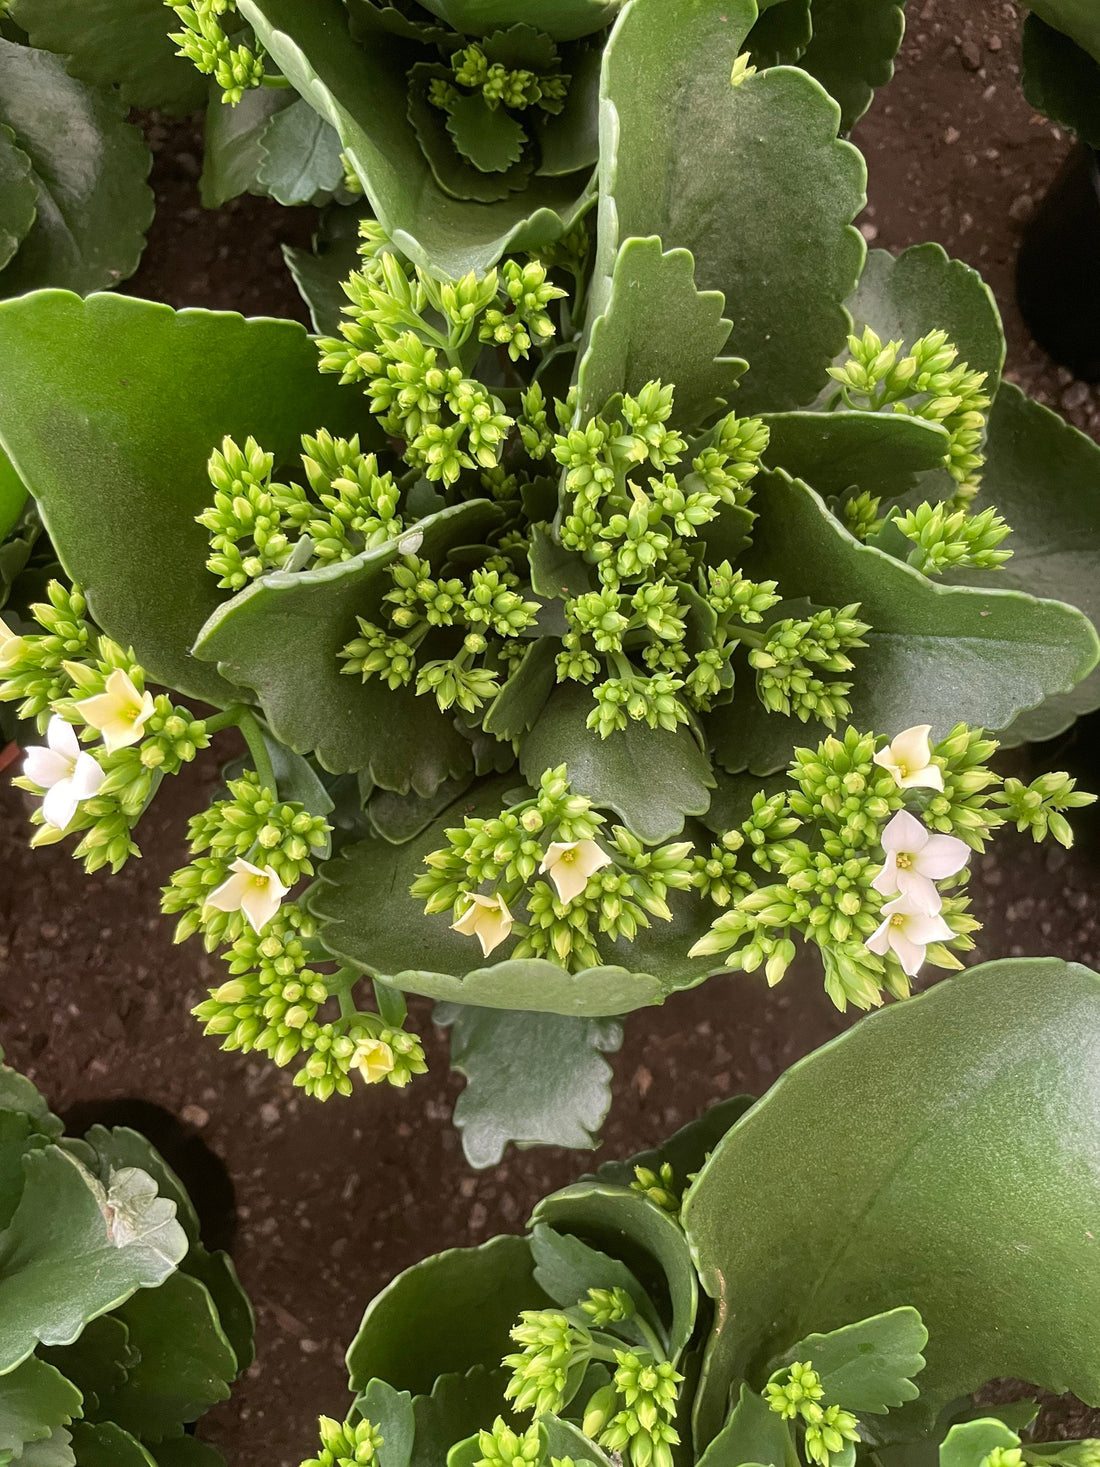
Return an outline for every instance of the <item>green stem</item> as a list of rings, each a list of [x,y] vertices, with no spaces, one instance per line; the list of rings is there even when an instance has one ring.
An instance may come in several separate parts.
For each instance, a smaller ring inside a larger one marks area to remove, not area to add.
[[[638,1328],[658,1363],[664,1363],[667,1359],[665,1348],[656,1333],[645,1321],[641,1316],[636,1314],[633,1321]]]
[[[251,712],[242,708],[237,721],[248,746],[248,750],[261,786],[278,796],[278,788],[270,758],[259,722]]]
[[[207,734],[214,734],[230,727],[237,727],[240,723],[241,716],[248,711],[244,704],[233,704],[221,712],[203,721]]]
[[[755,649],[762,649],[766,644],[766,636],[760,632],[746,627],[740,623],[735,623],[730,626],[729,630],[738,640]]]
[[[261,86],[272,89],[283,89],[291,87],[292,83],[287,77],[280,75],[273,75],[265,74],[260,83]]]

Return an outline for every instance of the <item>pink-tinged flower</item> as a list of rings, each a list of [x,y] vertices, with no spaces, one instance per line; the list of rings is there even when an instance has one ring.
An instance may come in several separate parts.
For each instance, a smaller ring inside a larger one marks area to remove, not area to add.
[[[930,739],[931,725],[918,725],[899,733],[887,747],[873,755],[874,762],[889,771],[900,788],[925,787],[943,791],[944,785],[942,770],[933,763]]]
[[[206,900],[205,905],[227,912],[242,912],[258,936],[277,912],[283,898],[289,890],[271,866],[260,868],[239,857],[230,866],[231,875]]]
[[[567,904],[583,893],[591,876],[611,863],[611,857],[592,839],[570,842],[553,842],[549,844],[540,867],[540,873],[549,875],[555,886],[561,903]]]
[[[502,897],[498,895],[486,896],[476,893],[467,893],[467,900],[469,904],[460,918],[451,924],[452,929],[464,935],[478,938],[485,957],[509,937],[514,920]]]
[[[95,795],[104,781],[105,772],[91,754],[81,750],[73,726],[55,714],[50,720],[47,730],[47,746],[27,747],[23,768],[24,777],[45,791],[42,812],[46,824],[63,833],[71,823],[81,802]]]
[[[970,848],[957,837],[930,832],[923,823],[907,811],[901,810],[894,815],[881,834],[886,859],[882,869],[870,885],[887,898],[897,895],[907,896],[913,906],[932,916],[941,910],[942,899],[934,883],[958,872],[966,865],[970,855]]]
[[[925,959],[927,945],[949,940],[955,935],[940,914],[930,914],[915,907],[907,897],[900,896],[883,906],[884,920],[865,944],[868,950],[883,957],[892,950],[906,974],[911,977],[917,974]]]

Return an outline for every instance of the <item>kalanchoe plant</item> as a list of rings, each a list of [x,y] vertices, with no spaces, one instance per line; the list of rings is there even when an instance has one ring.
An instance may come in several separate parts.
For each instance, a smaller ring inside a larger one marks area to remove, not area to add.
[[[1024,94],[1031,105],[1061,125],[1069,128],[1094,149],[1100,146],[1100,17],[1088,0],[1030,0],[1023,34],[1022,79]]]
[[[71,824],[41,806],[39,840],[77,832],[86,861],[119,864],[155,786],[229,724],[246,733],[250,758],[191,829],[195,860],[170,883],[164,905],[230,965],[199,1017],[230,1048],[263,1049],[321,1098],[381,1078],[401,1085],[424,1063],[402,995],[439,999],[468,1086],[457,1112],[472,1159],[493,1162],[508,1139],[590,1145],[608,1101],[606,1054],[620,1043],[619,1017],[732,967],[779,981],[800,938],[820,949],[829,992],[841,1007],[904,995],[921,963],[952,967],[970,944],[966,860],[1005,822],[1068,842],[1065,812],[1089,799],[1056,773],[1026,788],[988,769],[996,741],[1058,731],[1096,702],[1097,633],[1066,595],[1091,609],[1100,450],[998,380],[1005,345],[994,305],[976,275],[932,246],[868,259],[851,221],[863,202],[860,155],[836,136],[841,114],[811,75],[788,66],[755,71],[745,47],[758,16],[751,0],[680,8],[629,0],[602,51],[599,208],[553,244],[456,275],[412,244],[410,216],[365,224],[342,315],[315,345],[291,324],[44,293],[0,307],[0,344],[23,369],[0,383],[0,438],[36,500],[66,572],[35,622],[12,619],[2,694],[46,733],[24,776]]]
[[[0,1461],[49,1467],[105,1463],[138,1467],[217,1467],[222,1457],[184,1429],[230,1393],[230,1384],[252,1361],[253,1316],[228,1255],[203,1248],[196,1213],[179,1180],[145,1138],[131,1129],[94,1126],[83,1139],[70,1138],[28,1079],[0,1065]]]
[[[525,1233],[438,1254],[401,1273],[369,1305],[347,1358],[354,1401],[345,1423],[321,1417],[321,1450],[302,1467],[425,1467],[446,1461],[448,1467],[672,1467],[677,1464],[831,1467],[937,1459],[942,1467],[1089,1467],[1100,1459],[1100,1441],[1037,1441],[1035,1399],[994,1406],[974,1404],[971,1393],[999,1376],[1100,1402],[1100,1357],[1090,1341],[1067,1330],[1096,1306],[1097,1278],[1085,1222],[1096,1209],[1098,1112],[1078,1083],[1100,1034],[1100,980],[1086,969],[1048,959],[990,964],[952,978],[911,1004],[879,1013],[795,1066],[762,1100],[727,1099],[653,1151],[601,1170],[538,1203]]]

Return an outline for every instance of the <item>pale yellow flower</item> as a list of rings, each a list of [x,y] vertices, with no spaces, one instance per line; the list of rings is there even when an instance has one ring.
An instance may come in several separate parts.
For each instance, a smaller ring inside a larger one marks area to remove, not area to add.
[[[553,842],[549,844],[540,868],[540,873],[549,875],[557,890],[559,899],[563,904],[567,904],[583,893],[591,876],[611,863],[612,858],[592,839],[570,842]]]
[[[108,754],[142,740],[144,725],[154,711],[154,699],[149,692],[140,693],[127,673],[117,668],[108,676],[105,692],[77,702],[75,708],[87,723],[102,733]]]
[[[476,937],[481,944],[483,956],[487,956],[509,937],[514,920],[503,899],[500,895],[486,896],[476,893],[467,893],[469,904],[459,919],[451,924],[451,929],[467,936]]]
[[[933,763],[930,739],[931,725],[918,725],[899,733],[887,747],[873,755],[874,762],[889,771],[900,788],[926,787],[943,792],[944,784],[942,770]]]
[[[257,934],[261,933],[266,925],[276,914],[283,898],[289,890],[271,866],[260,868],[239,857],[230,866],[231,875],[206,900],[205,905],[227,912],[241,911]]]
[[[23,656],[26,646],[25,638],[14,633],[0,618],[0,670],[5,670],[12,667]]]
[[[370,1038],[362,1041],[357,1045],[350,1062],[350,1067],[358,1069],[364,1080],[368,1084],[378,1083],[393,1071],[395,1063],[393,1051],[388,1044],[378,1038]]]

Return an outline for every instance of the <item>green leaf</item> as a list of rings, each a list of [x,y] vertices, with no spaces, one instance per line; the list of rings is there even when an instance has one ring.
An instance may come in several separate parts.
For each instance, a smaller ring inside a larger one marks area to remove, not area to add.
[[[1100,1041],[1100,979],[1085,968],[1050,958],[989,963],[943,980],[926,994],[873,1015],[797,1065],[724,1137],[687,1198],[683,1219],[704,1287],[716,1299],[716,1317],[697,1414],[697,1445],[704,1446],[721,1427],[729,1385],[740,1377],[758,1381],[769,1359],[812,1331],[827,1331],[903,1303],[918,1309],[929,1334],[919,1400],[897,1413],[897,1434],[925,1431],[945,1403],[994,1378],[1012,1376],[1057,1393],[1071,1390],[1087,1402],[1100,1401],[1100,1344],[1090,1329],[1100,1301],[1092,1222],[1100,1205],[1100,1089],[1080,1086]],[[788,1163],[791,1136],[814,1136],[793,1171]]]
[[[431,796],[422,796],[412,793],[401,795],[385,790],[376,790],[367,807],[371,824],[376,834],[392,845],[402,845],[419,835],[462,796],[472,783],[472,775],[468,774],[457,779],[446,781]]]
[[[525,1237],[504,1235],[476,1248],[453,1249],[431,1256],[401,1273],[370,1302],[347,1356],[351,1390],[360,1391],[375,1376],[415,1395],[429,1394],[440,1375],[468,1370],[479,1365],[495,1371],[510,1348],[509,1332],[523,1309],[547,1307],[548,1299],[534,1281],[531,1252]],[[447,1310],[440,1311],[439,1300],[447,1299]]]
[[[29,1116],[41,1133],[55,1139],[62,1134],[63,1124],[49,1109],[47,1102],[29,1079],[20,1072],[0,1063],[0,1111],[12,1111],[21,1112]]]
[[[21,1196],[23,1185],[23,1158],[30,1150],[41,1149],[45,1140],[36,1133],[32,1122],[25,1114],[8,1111],[0,1114],[0,1228],[6,1227],[14,1214]]]
[[[60,1427],[48,1439],[27,1445],[18,1459],[19,1467],[73,1467],[74,1459],[71,1447],[71,1434],[66,1428]]]
[[[283,206],[327,203],[343,183],[344,173],[339,135],[307,102],[299,98],[270,118],[259,141],[261,160],[256,177],[261,188]]]
[[[1012,384],[1003,383],[990,410],[986,461],[977,508],[994,505],[1013,529],[1004,546],[1014,553],[1000,572],[958,571],[948,578],[957,583],[1008,588],[1073,604],[1094,623],[1100,620],[1100,447],[1056,414],[1026,396]],[[1005,742],[1050,738],[1065,731],[1079,715],[1100,706],[1100,673],[1094,670],[1069,693],[1051,698],[1019,719],[1008,732]]]
[[[699,1458],[698,1467],[724,1467],[728,1464],[752,1463],[764,1467],[783,1467],[790,1460],[791,1438],[790,1430],[780,1416],[771,1410],[764,1398],[742,1383],[738,1400],[725,1424]]]
[[[865,412],[801,412],[762,415],[772,435],[763,459],[811,485],[822,496],[842,495],[851,488],[890,498],[900,496],[913,486],[917,474],[942,468],[948,448],[948,436],[942,426],[911,416]]]
[[[109,1128],[96,1124],[89,1129],[83,1139],[84,1145],[91,1148],[97,1160],[96,1173],[102,1182],[107,1183],[111,1172],[129,1168],[138,1168],[156,1181],[158,1194],[172,1201],[176,1209],[176,1220],[186,1233],[191,1247],[199,1245],[199,1219],[191,1200],[178,1177],[147,1138],[130,1127]]]
[[[430,100],[430,91],[433,80],[451,82],[451,72],[439,63],[418,63],[409,70],[407,112],[417,140],[438,187],[451,198],[468,203],[491,204],[507,199],[509,195],[523,189],[533,172],[534,158],[506,145],[516,142],[515,125],[506,113],[502,120],[505,151],[515,153],[511,159],[500,158],[503,166],[500,171],[486,172],[477,167],[457,146],[448,115]],[[469,101],[479,105],[481,98],[476,96]]]
[[[206,100],[206,82],[189,61],[176,55],[176,45],[168,38],[174,17],[166,12],[163,0],[82,0],[75,7],[70,0],[15,0],[11,7],[14,18],[27,31],[31,46],[63,55],[71,75],[101,87],[119,86],[126,106],[158,109],[182,115],[200,108]]]
[[[571,1308],[585,1299],[589,1289],[621,1288],[629,1295],[641,1317],[651,1326],[660,1329],[660,1319],[645,1290],[631,1271],[622,1261],[589,1246],[571,1234],[558,1232],[542,1223],[535,1225],[530,1234],[531,1251],[536,1263],[535,1279],[555,1303],[563,1308]],[[635,1336],[639,1343],[644,1343],[644,1336],[640,1332]],[[621,1326],[630,1332],[630,1321]]]
[[[454,1105],[453,1120],[461,1133],[467,1162],[479,1169],[499,1164],[510,1140],[522,1149],[538,1145],[556,1145],[580,1149],[595,1149],[600,1127],[610,1107],[612,1068],[602,1056],[622,1047],[622,1027],[612,1020],[568,1017],[550,1013],[515,1012],[497,1008],[457,1007],[447,1016],[436,1021],[451,1023],[451,1066],[468,1081]]]
[[[239,8],[292,85],[335,127],[383,226],[398,247],[419,264],[436,272],[458,277],[470,269],[485,270],[507,252],[514,253],[549,243],[571,226],[589,204],[586,178],[540,179],[526,190],[494,203],[475,206],[449,196],[438,186],[407,116],[406,72],[411,58],[408,44],[384,35],[373,36],[369,46],[349,45],[346,10],[340,0],[313,0],[305,9],[295,0],[240,0]],[[510,3],[508,22],[520,18]]]
[[[6,454],[0,448],[0,542],[4,541],[17,524],[23,512],[28,496],[26,489]]]
[[[312,251],[283,245],[283,254],[299,291],[309,308],[313,328],[318,334],[333,335],[337,333],[348,298],[342,284],[361,262],[358,250],[359,215],[347,207],[333,204],[322,213],[320,229],[313,240]]]
[[[869,324],[884,341],[900,338],[906,346],[935,329],[943,329],[971,369],[987,373],[986,389],[991,396],[996,392],[1005,358],[1005,339],[993,293],[973,268],[949,257],[939,244],[927,243],[911,247],[896,257],[884,250],[871,250],[856,292],[847,303],[853,319],[852,331],[859,336]]]
[[[93,88],[70,77],[60,56],[0,39],[0,125],[10,130],[31,165],[36,195],[36,217],[17,254],[0,275],[0,293],[13,296],[48,284],[86,292],[115,285],[136,270],[154,210],[154,195],[145,182],[152,160],[139,129],[125,121],[126,107],[114,93]]]
[[[812,38],[797,64],[816,78],[841,106],[843,131],[849,131],[870,106],[876,88],[890,82],[894,72],[893,63],[904,34],[904,0],[812,0]]]
[[[1019,1446],[1020,1437],[1001,1421],[993,1416],[957,1424],[951,1428],[939,1449],[940,1467],[978,1467],[991,1452],[998,1448],[1012,1449]]]
[[[1078,134],[1081,140],[1092,147],[1100,146],[1100,56],[1091,55],[1069,37],[1032,14],[1026,18],[1022,37],[1021,78],[1025,98],[1033,108]]]
[[[407,1392],[398,1392],[385,1381],[376,1379],[369,1382],[355,1402],[355,1410],[379,1429],[383,1444],[378,1453],[379,1467],[409,1467],[413,1449],[416,1428],[411,1395]]]
[[[222,105],[219,90],[212,82],[212,98],[205,111],[203,165],[199,186],[202,204],[207,208],[218,208],[242,194],[260,192],[258,175],[265,159],[262,143],[266,129],[274,116],[295,103],[294,93],[288,89],[259,87],[245,91],[237,106]]]
[[[529,552],[532,587],[536,594],[542,597],[567,599],[572,596],[582,595],[595,588],[592,569],[579,555],[563,548],[555,538],[550,525],[532,524]]]
[[[574,1424],[548,1414],[540,1419],[546,1436],[548,1450],[555,1461],[559,1456],[573,1461],[576,1467],[612,1467],[612,1460]]]
[[[485,731],[498,739],[518,742],[537,722],[557,683],[555,667],[558,642],[550,637],[540,637],[535,641],[522,661],[487,710],[482,725]]]
[[[503,108],[489,109],[481,92],[457,96],[446,110],[446,128],[460,154],[482,172],[503,173],[521,159],[527,138],[523,126]]]
[[[180,1434],[184,1425],[198,1418],[219,1401],[229,1398],[229,1384],[237,1375],[236,1358],[220,1325],[211,1295],[197,1279],[178,1271],[154,1291],[137,1292],[119,1308],[118,1315],[128,1327],[130,1342],[139,1357],[120,1386],[99,1398],[98,1418],[113,1421],[145,1441],[156,1443]]]
[[[301,434],[322,425],[347,437],[367,420],[363,398],[317,373],[315,349],[302,328],[294,323],[191,310],[177,313],[165,306],[106,294],[84,302],[60,291],[0,304],[0,357],[21,362],[19,374],[5,373],[0,381],[0,440],[35,497],[66,573],[84,587],[94,620],[122,645],[131,645],[152,679],[185,694],[223,705],[240,696],[217,672],[189,655],[195,635],[223,598],[206,566],[209,535],[193,518],[213,500],[205,464],[224,434],[254,436],[284,464],[297,458]]]
[[[746,411],[793,408],[812,399],[824,381],[826,367],[843,344],[849,323],[843,303],[857,282],[866,247],[850,222],[863,206],[866,174],[861,155],[836,137],[839,109],[810,77],[785,67],[762,72],[732,88],[730,73],[757,12],[750,0],[703,0],[670,13],[666,0],[635,0],[624,10],[605,52],[601,123],[600,187],[602,223],[596,266],[596,309],[602,309],[619,245],[632,236],[659,235],[665,249],[684,247],[694,254],[696,287],[722,291],[734,326],[729,346],[751,363],[737,400]]]
[[[796,64],[810,42],[814,27],[811,16],[812,0],[783,0],[762,10],[745,43],[745,48],[750,54],[752,64],[760,68],[781,64]]]
[[[516,777],[506,776],[475,786],[418,836],[398,848],[381,839],[361,840],[324,865],[308,895],[309,910],[319,919],[322,944],[338,960],[383,977],[401,989],[435,999],[492,1008],[591,1018],[622,1014],[663,1001],[670,993],[697,985],[718,969],[685,955],[709,924],[702,905],[691,894],[671,893],[672,923],[656,920],[631,943],[612,943],[602,936],[596,941],[605,965],[571,973],[547,959],[504,960],[483,967],[477,941],[452,931],[446,914],[425,915],[422,902],[408,893],[426,855],[445,844],[444,830],[467,814],[494,815],[511,799]],[[420,966],[407,968],[411,955]]]
[[[113,1423],[94,1424],[86,1421],[79,1421],[73,1424],[72,1443],[76,1456],[77,1467],[159,1467],[145,1447],[129,1433]]]
[[[694,1329],[698,1304],[698,1283],[687,1242],[678,1222],[637,1191],[595,1181],[580,1181],[540,1201],[532,1214],[532,1224],[545,1223],[560,1233],[575,1232],[591,1246],[625,1263],[642,1285],[661,1318],[668,1337],[670,1355],[675,1361],[686,1347]]]
[[[602,63],[602,46],[594,44],[568,54],[570,81],[563,109],[557,114],[540,111],[528,122],[539,146],[538,175],[558,177],[595,167],[599,154],[599,93]]]
[[[408,1467],[437,1467],[445,1460],[450,1446],[469,1437],[501,1414],[509,1421],[511,1413],[505,1409],[504,1390],[512,1372],[506,1369],[477,1366],[463,1374],[443,1374],[436,1379],[429,1394],[416,1395],[413,1402],[416,1429],[413,1453]]]
[[[243,1373],[254,1361],[254,1317],[251,1304],[240,1283],[235,1266],[229,1254],[222,1250],[210,1252],[200,1247],[191,1249],[181,1266],[181,1271],[202,1283],[212,1298],[220,1325],[236,1359],[238,1374]]]
[[[162,1284],[186,1254],[187,1236],[171,1216],[129,1242],[113,1242],[89,1174],[62,1150],[52,1147],[25,1157],[25,1188],[12,1222],[0,1236],[0,1372],[9,1370],[26,1358],[36,1344],[65,1345],[76,1339],[86,1322],[126,1301],[136,1290]]]
[[[520,747],[520,767],[529,784],[536,788],[543,773],[565,762],[573,790],[590,798],[596,806],[614,811],[639,838],[653,845],[669,840],[681,833],[686,817],[704,814],[715,782],[707,758],[689,730],[683,726],[672,732],[633,721],[606,739],[585,726],[589,714],[596,705],[589,689],[569,684],[556,691]]]
[[[58,1347],[39,1347],[39,1354],[71,1381],[84,1398],[84,1415],[94,1411],[100,1399],[124,1383],[130,1367],[137,1358],[129,1343],[129,1330],[124,1321],[112,1314],[104,1314],[87,1324],[76,1341],[69,1345]]]
[[[0,271],[12,258],[35,221],[37,192],[30,158],[17,146],[12,130],[0,124]]]
[[[924,1368],[923,1350],[929,1337],[918,1312],[907,1305],[824,1334],[810,1334],[786,1351],[777,1365],[784,1366],[796,1361],[811,1362],[822,1382],[825,1401],[857,1414],[884,1414],[921,1394],[912,1378]]]
[[[874,547],[861,544],[843,528],[812,489],[778,471],[770,475],[758,501],[766,507],[756,527],[754,547],[745,560],[746,573],[756,578],[775,577],[788,597],[806,596],[816,604],[861,603],[860,617],[871,625],[866,649],[855,652],[850,722],[859,728],[892,734],[916,723],[930,722],[940,738],[958,721],[997,730],[1051,694],[1070,690],[1095,666],[1098,644],[1090,623],[1079,613],[1059,602],[1036,599],[1011,589],[993,590],[938,585]],[[793,746],[813,742],[818,728],[763,711],[750,687],[742,685],[733,703],[717,710],[706,720],[718,760],[726,769],[770,773],[787,763]]]
[[[158,1444],[156,1448],[157,1467],[226,1467],[225,1458],[215,1448],[191,1435],[186,1435]]]
[[[593,325],[589,345],[580,363],[578,378],[578,420],[584,422],[601,411],[610,397],[619,392],[635,394],[652,379],[675,385],[675,421],[696,427],[729,400],[748,364],[739,358],[721,356],[731,330],[731,322],[723,317],[724,299],[720,291],[699,292],[695,287],[693,257],[685,248],[662,253],[659,238],[627,239],[615,258],[609,301]]]
[[[9,1452],[19,1459],[26,1444],[48,1440],[57,1427],[67,1424],[81,1412],[81,1392],[51,1364],[31,1356],[9,1372],[0,1376],[0,1455]]]
[[[486,35],[502,27],[523,23],[538,28],[556,41],[570,41],[592,34],[611,22],[623,0],[423,0],[424,7],[460,33],[478,36]]]
[[[1029,0],[1029,8],[1049,25],[1054,27],[1069,36],[1095,59],[1100,61],[1100,19],[1092,0]]]
[[[462,775],[471,767],[470,746],[431,696],[418,697],[413,687],[391,690],[379,677],[366,681],[344,674],[340,651],[359,634],[357,618],[378,619],[392,582],[385,569],[400,555],[395,540],[348,560],[297,572],[275,571],[264,576],[218,607],[198,633],[194,655],[217,666],[229,680],[255,691],[274,737],[299,754],[314,753],[322,767],[334,773],[368,770],[375,784],[391,789],[431,794],[444,780]],[[423,537],[420,553],[425,559],[439,556],[456,541],[475,539],[500,513],[488,501],[477,500],[454,506],[416,523]],[[297,648],[295,659],[285,657],[286,646]]]

